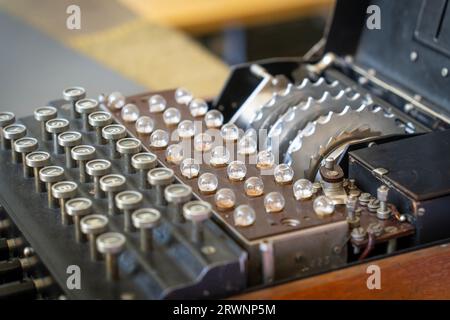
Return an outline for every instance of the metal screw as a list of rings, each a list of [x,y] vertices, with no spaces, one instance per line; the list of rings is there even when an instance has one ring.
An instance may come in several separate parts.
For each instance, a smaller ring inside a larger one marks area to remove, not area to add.
[[[45,106],[43,107],[37,108],[34,112],[34,116],[36,120],[40,123],[41,133],[41,137],[43,141],[49,141],[50,137],[49,138],[49,134],[46,130],[46,126],[45,123],[50,120],[55,119],[57,116],[57,109],[51,106]]]
[[[410,54],[410,59],[413,63],[414,62],[418,59],[418,53],[416,51],[412,51]]]
[[[52,134],[53,145],[54,153],[58,154],[62,153],[61,149],[62,149],[58,143],[58,139],[57,138],[58,134],[59,134],[68,130],[70,125],[68,119],[56,118],[46,122],[46,131]]]
[[[86,92],[84,88],[80,87],[72,87],[64,89],[63,94],[64,100],[69,101],[72,103],[71,114],[72,118],[79,118],[79,114],[76,112],[75,105],[78,100],[83,99],[85,98],[86,94]]]
[[[92,261],[98,261],[98,254],[96,246],[96,239],[99,234],[104,233],[107,229],[108,222],[108,218],[105,216],[97,214],[92,214],[94,215],[90,215],[83,217],[80,221],[80,226],[82,233],[86,235],[89,241],[90,255]]]
[[[17,163],[17,154],[14,148],[14,142],[19,139],[24,137],[27,133],[27,129],[24,125],[20,124],[12,124],[3,128],[3,135],[4,139],[9,140],[10,140],[11,154],[11,158],[13,163]]]
[[[117,151],[124,157],[124,171],[127,173],[134,173],[134,169],[131,165],[131,159],[132,155],[138,153],[141,149],[141,144],[140,140],[133,138],[125,138],[118,141],[117,140],[116,147]]]
[[[5,139],[3,132],[3,128],[12,124],[15,122],[15,116],[13,113],[9,112],[0,112],[0,129],[1,149],[3,150],[8,149],[8,146]]]
[[[447,78],[449,71],[447,70],[449,69],[445,67],[443,68],[442,68],[441,72],[441,76],[445,78],[446,76]]]
[[[40,151],[35,151],[37,152],[33,152],[26,155],[25,160],[27,166],[33,168],[34,179],[35,183],[35,191],[38,193],[42,192],[42,187],[41,182],[39,178],[39,170],[44,167],[49,165],[50,163],[50,154],[46,152]]]
[[[184,204],[191,200],[192,196],[192,189],[190,186],[182,184],[173,184],[166,187],[164,191],[164,195],[166,200],[172,208],[172,219],[174,223],[180,223],[184,222],[184,217],[182,212],[182,208]]]
[[[78,162],[79,173],[79,177],[80,183],[84,183],[87,182],[86,170],[85,165],[86,162],[93,159],[95,157],[95,153],[96,151],[95,147],[88,145],[78,145],[80,146],[73,147],[71,150],[71,154],[72,158]]]
[[[100,187],[100,177],[101,177],[110,173],[111,171],[111,162],[107,160],[101,159],[96,159],[90,161],[86,163],[86,170],[87,174],[93,177],[94,185],[94,197],[97,199],[103,198],[103,192]]]
[[[193,225],[192,230],[191,238],[193,242],[198,244],[202,242],[204,237],[203,226],[203,222],[211,217],[212,210],[211,206],[208,202],[202,201],[192,201],[187,203],[183,207],[183,214],[186,220],[191,221]]]
[[[115,199],[115,195],[119,192],[124,190],[126,183],[126,179],[124,176],[116,174],[112,174],[104,176],[100,179],[100,186],[101,190],[107,194],[108,202],[108,215],[114,215],[116,212]]]
[[[358,199],[359,200],[359,204],[362,206],[366,206],[369,202],[371,197],[371,194],[369,193],[362,193]]]
[[[152,250],[153,246],[153,229],[160,224],[161,215],[159,211],[155,209],[149,208],[143,208],[137,210],[133,212],[132,216],[132,220],[134,227],[140,231],[140,247],[143,252],[148,252]]]
[[[149,171],[147,175],[148,181],[151,186],[155,187],[156,191],[156,196],[155,203],[158,205],[165,205],[164,192],[165,187],[172,183],[174,179],[174,170],[167,168],[154,168]]]
[[[62,167],[56,166],[48,166],[43,168],[39,171],[39,176],[40,180],[46,184],[48,203],[48,207],[51,208],[56,208],[55,203],[52,192],[52,184],[63,180],[64,176],[64,170]]]
[[[82,235],[80,223],[81,218],[91,213],[92,211],[92,200],[85,198],[75,198],[67,201],[66,206],[66,210],[67,214],[73,218],[74,225],[75,229],[75,236],[76,242],[80,243],[82,240]]]
[[[143,201],[143,197],[141,193],[136,191],[122,191],[115,196],[115,201],[118,208],[123,211],[124,215],[124,229],[127,233],[133,231],[133,227],[131,221],[131,212],[139,207]]]
[[[358,228],[354,228],[351,233],[351,238],[356,241],[361,241],[365,239],[367,235],[367,233],[364,228],[360,227],[356,227]]]
[[[157,157],[153,153],[147,152],[145,153],[139,153],[134,155],[131,159],[131,163],[133,168],[139,172],[140,180],[140,188],[143,189],[147,189],[148,187],[147,174],[149,170],[155,168],[157,165]]]
[[[116,150],[116,142],[121,139],[126,137],[127,133],[126,128],[122,125],[117,124],[113,124],[107,126],[102,129],[102,137],[108,141],[110,148],[109,147],[110,154],[110,158],[113,159],[120,157]]]
[[[389,189],[386,185],[381,185],[377,190],[377,198],[380,202],[380,206],[377,210],[377,218],[384,220],[388,219],[390,216],[391,211],[388,207],[387,205],[387,201]]]
[[[73,131],[67,131],[60,134],[59,133],[58,139],[58,143],[62,148],[63,146],[65,154],[66,162],[66,167],[68,168],[72,168],[75,166],[71,153],[71,149],[76,146],[81,144],[82,138],[82,137],[81,133]]]
[[[104,144],[104,140],[102,136],[102,128],[112,123],[113,120],[111,115],[109,112],[99,111],[98,112],[94,112],[90,114],[89,113],[88,120],[89,124],[95,129],[96,135],[97,144],[101,145]]]
[[[382,235],[384,231],[384,228],[382,224],[377,222],[373,223],[371,223],[367,228],[367,232],[372,234],[378,237]]]
[[[66,211],[65,203],[67,199],[75,197],[78,188],[76,183],[72,181],[62,181],[54,184],[51,191],[54,198],[59,199],[60,204],[61,222],[64,226],[69,224],[69,217]]]
[[[26,163],[26,155],[31,152],[36,151],[38,148],[38,143],[37,139],[28,137],[18,139],[14,144],[15,153],[16,152],[21,154],[22,163],[23,167],[23,174],[24,178],[28,178],[29,176],[29,168]]]
[[[357,202],[357,198],[353,196],[349,196],[347,200],[346,206],[347,216],[347,220],[351,227],[353,228],[359,226],[359,217],[357,217],[355,211]]]
[[[124,250],[126,239],[121,233],[113,232],[109,232],[99,235],[96,240],[97,248],[99,252],[105,255],[106,269],[107,279],[111,281],[118,280],[119,278],[119,271],[117,261],[117,256]]]
[[[369,211],[375,213],[376,213],[378,209],[380,206],[380,201],[377,199],[371,199],[367,205]]]
[[[77,113],[81,114],[82,122],[82,130],[85,131],[90,131],[90,127],[88,119],[88,115],[98,110],[98,105],[99,105],[97,101],[93,99],[80,99],[82,100],[78,100],[75,104],[75,109]]]

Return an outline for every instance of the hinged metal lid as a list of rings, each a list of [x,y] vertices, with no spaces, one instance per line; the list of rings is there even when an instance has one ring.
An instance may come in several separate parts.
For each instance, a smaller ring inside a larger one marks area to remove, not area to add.
[[[355,0],[337,0],[334,15],[328,30],[325,52],[333,52],[340,56],[352,55],[355,64],[367,70],[372,69],[381,77],[393,85],[423,98],[431,103],[430,107],[435,111],[450,116],[450,10],[447,0]],[[373,19],[379,19],[380,29],[374,28]]]

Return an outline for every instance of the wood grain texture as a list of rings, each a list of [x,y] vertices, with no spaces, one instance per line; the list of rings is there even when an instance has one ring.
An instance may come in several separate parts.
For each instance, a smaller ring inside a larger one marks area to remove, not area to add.
[[[280,285],[234,297],[236,299],[347,299],[450,299],[450,244],[445,244],[370,262],[321,275]],[[376,264],[381,268],[381,290],[368,290],[366,283],[370,275],[366,271],[368,266]]]

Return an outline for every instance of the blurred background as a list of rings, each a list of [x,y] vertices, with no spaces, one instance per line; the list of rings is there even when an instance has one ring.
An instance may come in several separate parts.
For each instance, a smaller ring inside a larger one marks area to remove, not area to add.
[[[37,106],[44,105],[50,100],[60,98],[64,87],[78,85],[86,87],[90,96],[94,97],[100,93],[118,90],[127,95],[148,90],[159,90],[183,86],[193,91],[196,96],[211,97],[217,95],[229,72],[229,65],[271,57],[301,56],[321,38],[326,22],[333,8],[333,0],[4,0],[0,0],[0,109],[14,111],[19,115],[30,114]],[[81,11],[81,30],[70,30],[65,26],[69,15],[66,11],[69,5],[78,5]]]

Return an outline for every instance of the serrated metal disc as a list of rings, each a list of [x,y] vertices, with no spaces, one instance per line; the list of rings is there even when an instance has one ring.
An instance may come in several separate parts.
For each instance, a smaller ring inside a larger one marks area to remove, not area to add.
[[[273,152],[279,152],[280,159],[284,158],[286,152],[290,143],[296,136],[299,130],[301,130],[310,122],[315,120],[321,116],[326,115],[330,112],[340,113],[347,105],[352,109],[357,109],[367,103],[359,94],[355,94],[351,97],[348,97],[345,91],[341,90],[338,94],[334,96],[329,92],[325,92],[320,99],[308,98],[307,102],[290,108],[277,120],[268,133],[266,141],[260,141],[260,145],[265,145],[267,149]]]
[[[268,130],[275,123],[279,116],[286,112],[289,107],[296,105],[308,99],[308,97],[312,97],[318,99],[323,95],[323,92],[327,91],[334,95],[335,95],[343,89],[337,80],[331,83],[327,83],[323,77],[320,77],[316,82],[312,82],[309,78],[305,78],[300,85],[296,86],[289,84],[287,88],[282,92],[274,94],[271,100],[258,111],[250,122],[249,127],[253,128],[257,130],[263,129]]]
[[[381,107],[368,106],[362,106],[358,109],[354,110],[348,106],[341,113],[329,112],[327,116],[321,117],[315,121],[308,124],[294,139],[288,149],[284,162],[290,164],[295,171],[296,177],[301,178],[302,177],[314,180],[319,165],[322,159],[327,156],[330,152],[349,143],[363,140],[372,137],[405,133],[405,127],[400,123],[395,115],[390,113],[386,113]]]

